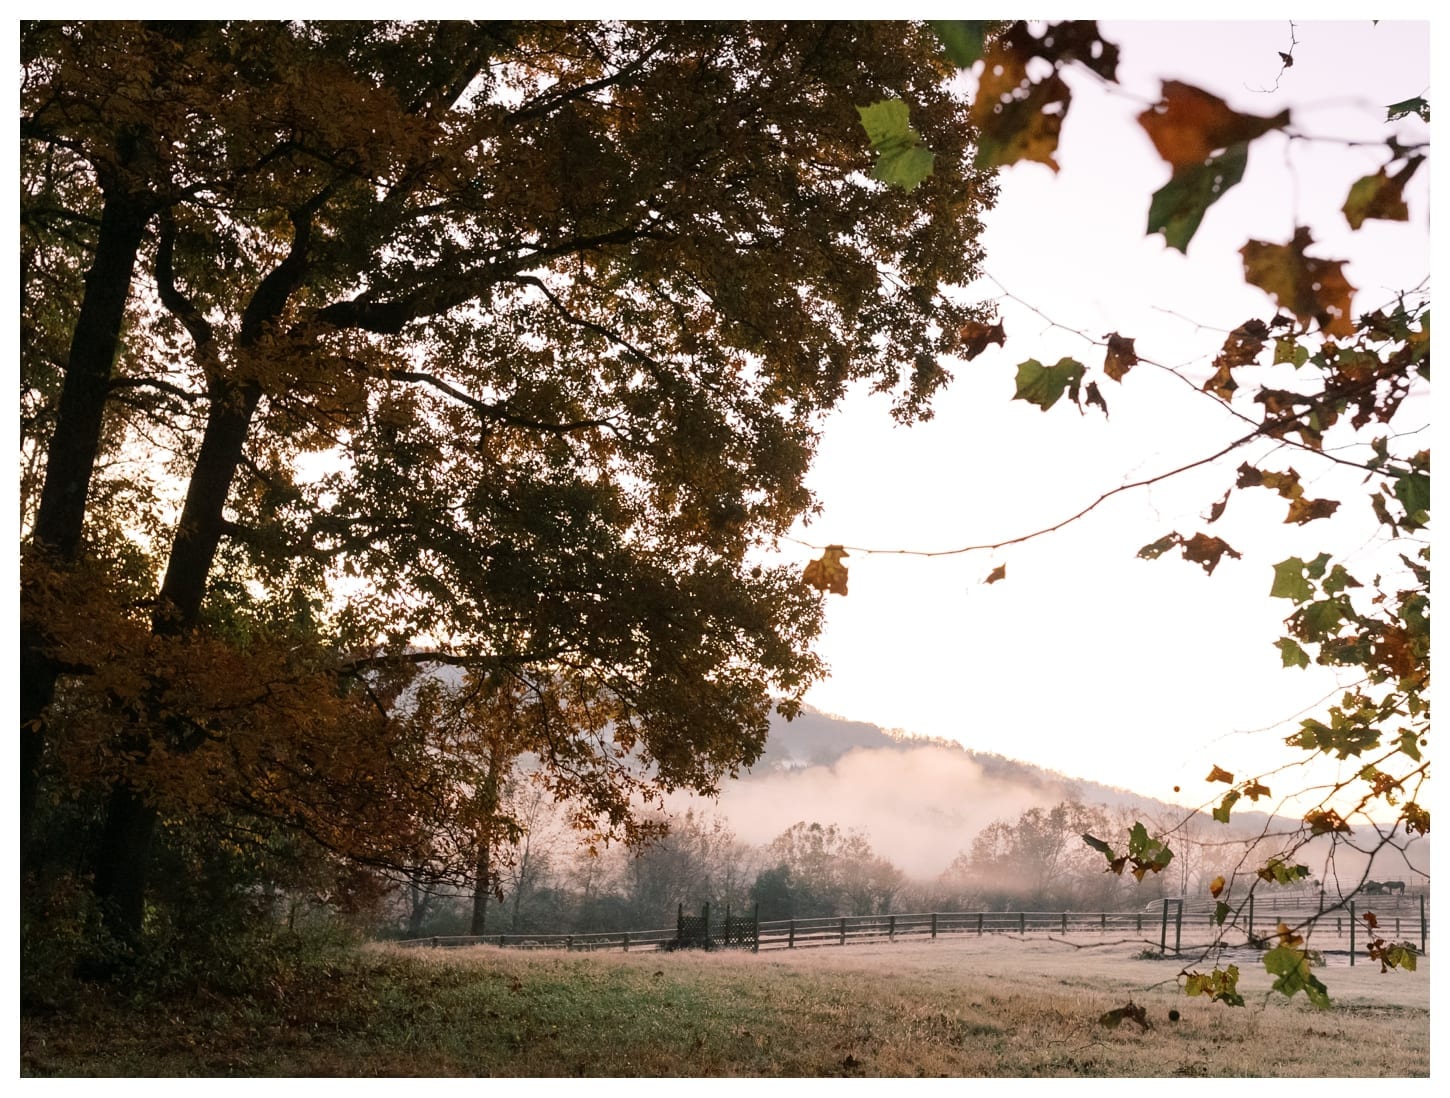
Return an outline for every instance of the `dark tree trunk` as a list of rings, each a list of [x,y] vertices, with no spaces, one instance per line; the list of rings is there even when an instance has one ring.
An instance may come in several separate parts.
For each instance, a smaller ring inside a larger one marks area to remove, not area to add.
[[[485,933],[486,913],[489,894],[493,885],[491,874],[491,843],[487,837],[480,845],[477,861],[473,895],[473,905],[469,934],[473,936],[481,936]]]
[[[121,942],[134,943],[139,937],[144,918],[146,879],[144,868],[148,861],[157,818],[156,810],[126,783],[113,788],[108,805],[106,823],[98,848],[94,884],[105,925]]]
[[[225,526],[224,509],[237,468],[241,463],[251,423],[263,393],[255,381],[236,386],[216,377],[211,382],[209,414],[153,618],[153,633],[168,636],[185,636],[198,622],[209,576]],[[124,781],[112,789],[100,848],[111,861],[104,875],[97,873],[96,890],[105,914],[120,921],[110,927],[119,938],[135,937],[140,931],[141,904],[128,901],[132,894],[144,898],[147,886],[151,843],[157,815],[137,815],[133,808],[141,793]],[[243,314],[237,345],[244,355],[262,343],[268,327],[282,311],[306,272],[311,214],[305,210],[294,216],[295,235],[289,255],[260,282]],[[184,739],[178,735],[174,745],[185,747]]]
[[[239,392],[220,385],[214,386],[211,411],[175,538],[153,623],[155,635],[183,636],[199,621],[207,581],[224,528],[223,509],[245,445],[250,422],[260,400],[260,391],[252,385]],[[94,888],[109,930],[121,940],[133,940],[140,932],[149,872],[150,853],[157,816],[131,782],[123,779],[111,791],[99,846]],[[130,748],[145,750],[144,732]]]
[[[413,881],[408,886],[409,914],[405,937],[412,940],[420,937],[425,921],[433,906],[433,894],[419,882]]]
[[[241,462],[251,422],[261,397],[260,388],[251,384],[240,389],[220,384],[212,386],[210,413],[174,540],[153,624],[155,634],[179,636],[189,632],[198,621],[211,568],[224,531],[224,509],[237,468]]]
[[[93,263],[85,278],[85,291],[71,341],[54,433],[46,452],[46,471],[33,531],[33,543],[49,560],[64,565],[75,561],[79,552],[89,489],[100,444],[103,418],[136,258],[151,211],[122,193],[109,192],[104,200]],[[45,653],[46,637],[35,624],[20,630],[20,800],[22,876],[30,863],[40,767],[45,748],[44,713],[52,700],[60,669]]]

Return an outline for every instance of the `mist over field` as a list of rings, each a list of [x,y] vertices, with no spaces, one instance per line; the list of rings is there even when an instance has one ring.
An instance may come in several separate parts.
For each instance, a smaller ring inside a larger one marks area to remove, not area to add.
[[[978,755],[954,743],[914,738],[806,708],[794,721],[775,720],[765,754],[750,772],[724,784],[718,801],[681,796],[670,799],[671,809],[704,808],[725,817],[740,841],[764,845],[797,821],[834,823],[847,830],[856,829],[866,832],[875,851],[915,878],[935,878],[961,852],[970,848],[973,837],[996,820],[1014,819],[1032,806],[1045,807],[1072,798],[1119,805],[1136,799],[1124,791],[1079,782],[998,756]]]
[[[875,851],[916,880],[932,880],[992,822],[1014,820],[1031,807],[1047,808],[1069,799],[1166,824],[1184,819],[1190,810],[1126,790],[1075,779],[999,755],[979,754],[956,743],[916,737],[807,708],[793,721],[774,719],[766,751],[751,771],[723,784],[717,800],[678,795],[668,800],[671,811],[704,810],[724,818],[740,841],[763,846],[799,820],[864,831]],[[1430,871],[1428,836],[1410,842],[1406,856],[1388,849],[1375,863],[1375,873],[1392,879]],[[1347,846],[1339,848],[1333,866],[1345,882],[1363,873],[1366,859]],[[1262,831],[1269,816],[1241,809],[1234,813],[1235,835]],[[1219,826],[1203,819],[1198,826],[1210,840]],[[1310,856],[1311,872],[1319,877],[1323,858]],[[1312,856],[1323,843],[1314,843],[1304,853]]]
[[[998,819],[1015,817],[1042,800],[1023,788],[987,778],[979,765],[963,753],[931,746],[915,748],[855,748],[833,764],[772,771],[758,777],[729,784],[718,805],[742,841],[764,844],[798,820],[830,822],[867,832],[874,849],[914,878],[939,875],[960,850],[969,848],[975,834]]]

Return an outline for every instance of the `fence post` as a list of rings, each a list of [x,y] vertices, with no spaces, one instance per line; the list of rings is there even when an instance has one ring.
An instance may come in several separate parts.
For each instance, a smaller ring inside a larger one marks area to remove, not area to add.
[[[789,927],[788,948],[794,948],[796,928],[794,917],[789,920]]]
[[[1350,966],[1354,966],[1355,962],[1356,932],[1356,926],[1355,901],[1350,899],[1349,904],[1350,936],[1350,955],[1349,960]]]
[[[1183,913],[1183,900],[1180,898],[1177,902],[1177,906],[1175,924],[1175,956],[1181,955],[1181,932]]]
[[[938,931],[938,917],[937,913],[932,913],[931,918],[931,937],[934,941],[937,937]],[[1423,904],[1423,895],[1421,899]],[[1422,923],[1423,921],[1423,914],[1422,916]]]
[[[504,948],[505,944],[505,935],[500,933],[499,938],[499,948]]]
[[[759,953],[759,923],[758,910],[759,906],[757,902],[754,908],[752,932],[753,952]]]
[[[629,938],[629,934],[626,930],[623,935],[623,951],[628,952],[630,943]]]
[[[840,923],[840,943],[843,947],[846,943],[846,917],[842,917]]]
[[[1427,943],[1426,939],[1427,933],[1425,904],[1426,900],[1425,894],[1422,892],[1419,898],[1420,906],[1421,952],[1423,954],[1427,952]]]
[[[1068,924],[1068,916],[1066,912],[1061,913],[1061,932],[1064,936],[1067,934]]]
[[[1167,907],[1168,901],[1169,900],[1165,899],[1162,902],[1161,920],[1160,941],[1160,954],[1166,954]]]
[[[572,951],[574,936],[569,934],[566,938],[566,951]]]
[[[705,947],[708,951],[712,946],[709,912],[709,903],[704,903],[703,912],[705,939]]]
[[[983,932],[984,913],[979,912],[977,920],[977,932],[980,937]]]
[[[1019,934],[1025,934],[1025,911],[1019,911]]]
[[[888,934],[889,940],[894,942],[896,923],[896,917],[893,913],[889,918]]]
[[[1251,946],[1254,941],[1254,907],[1255,899],[1253,893],[1250,893],[1248,900],[1248,936]]]
[[[1137,914],[1137,932],[1141,933],[1143,928],[1142,923],[1142,913],[1140,910]]]

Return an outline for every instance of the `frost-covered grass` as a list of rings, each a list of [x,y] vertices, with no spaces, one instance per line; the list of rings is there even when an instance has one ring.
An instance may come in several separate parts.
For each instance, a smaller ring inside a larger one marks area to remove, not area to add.
[[[1184,960],[1140,961],[1125,944],[1087,946],[992,936],[758,954],[510,952],[487,947],[437,952],[379,948],[310,966],[243,995],[141,1003],[81,996],[61,1010],[22,1018],[22,1071],[31,1075],[795,1076],[1425,1076],[1429,1069],[1429,961],[1423,958],[1418,973],[1379,974],[1378,965],[1319,969],[1336,1003],[1328,1012],[1269,993],[1269,979],[1258,966],[1241,965],[1247,1008],[1235,1009],[1182,996],[1173,982]],[[1146,1007],[1149,1031],[1130,1022],[1105,1030],[1096,1019],[1130,1001]]]

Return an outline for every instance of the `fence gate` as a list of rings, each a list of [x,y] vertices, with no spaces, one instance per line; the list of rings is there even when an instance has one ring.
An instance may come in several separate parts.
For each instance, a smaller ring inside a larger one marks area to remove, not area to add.
[[[703,905],[701,915],[685,915],[682,903],[677,908],[677,935],[670,948],[702,948],[708,950],[716,948],[749,948],[758,952],[759,942],[758,905],[750,916],[732,915],[727,907],[723,920],[712,924],[709,903]]]

